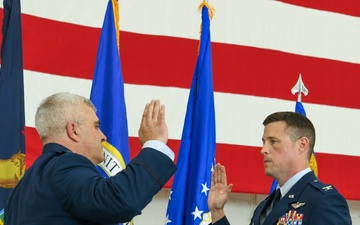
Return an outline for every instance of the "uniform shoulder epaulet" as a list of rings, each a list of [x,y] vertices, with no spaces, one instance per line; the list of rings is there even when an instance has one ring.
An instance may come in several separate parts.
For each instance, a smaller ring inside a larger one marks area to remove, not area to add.
[[[323,193],[326,194],[326,193],[337,192],[336,188],[333,185],[329,184],[325,184],[317,179],[315,179],[309,183],[311,184],[311,185]]]

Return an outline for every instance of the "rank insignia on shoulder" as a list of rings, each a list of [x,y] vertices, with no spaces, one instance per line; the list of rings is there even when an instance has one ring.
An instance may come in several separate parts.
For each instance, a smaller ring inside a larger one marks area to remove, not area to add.
[[[325,191],[327,191],[333,189],[332,185],[326,185],[328,186],[324,186],[322,189]]]
[[[290,205],[295,209],[297,209],[303,206],[304,205],[306,204],[304,203],[296,202],[298,203],[294,203]]]
[[[304,216],[303,214],[299,214],[295,212],[297,211],[291,210],[289,212],[284,214],[283,216],[278,219],[277,225],[302,225],[302,223]]]

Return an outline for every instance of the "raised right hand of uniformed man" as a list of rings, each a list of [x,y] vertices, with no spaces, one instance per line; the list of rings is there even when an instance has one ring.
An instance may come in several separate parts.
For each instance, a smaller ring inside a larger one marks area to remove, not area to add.
[[[228,199],[228,195],[231,191],[233,184],[227,185],[227,179],[226,174],[225,167],[218,163],[215,167],[214,171],[212,172],[212,176],[211,187],[208,198],[208,205],[211,212],[212,222],[213,223],[214,223],[219,220],[223,217],[225,216],[224,209],[224,207]]]

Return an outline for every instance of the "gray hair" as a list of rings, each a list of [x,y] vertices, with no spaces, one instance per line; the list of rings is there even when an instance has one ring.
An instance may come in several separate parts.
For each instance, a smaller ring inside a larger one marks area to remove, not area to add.
[[[40,136],[41,140],[51,137],[65,131],[66,126],[69,122],[73,121],[79,125],[81,125],[85,122],[83,116],[79,112],[78,108],[83,104],[85,104],[95,110],[94,106],[90,100],[82,96],[64,92],[60,92],[52,95],[44,99],[39,106],[36,113],[35,118],[35,126],[37,131]]]

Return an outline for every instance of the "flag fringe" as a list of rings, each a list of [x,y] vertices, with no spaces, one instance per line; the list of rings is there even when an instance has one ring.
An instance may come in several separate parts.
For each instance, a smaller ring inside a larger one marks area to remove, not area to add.
[[[317,162],[315,157],[314,152],[313,152],[310,159],[310,167],[313,171],[315,174],[317,178],[318,176],[318,169]]]
[[[116,31],[117,45],[119,50],[120,48],[120,42],[119,38],[120,40],[119,24],[120,15],[119,14],[119,5],[117,0],[112,0],[113,11],[114,15],[114,22]]]
[[[210,20],[212,20],[215,12],[215,8],[210,4],[207,2],[204,1],[199,5],[198,10],[200,13],[202,9],[205,5],[208,9],[208,13]],[[200,45],[201,39],[200,37],[198,48],[198,56],[200,53]],[[200,25],[200,30],[199,32],[201,37],[202,27],[202,22]]]
[[[210,20],[212,20],[215,12],[215,8],[210,4],[207,2],[203,2],[199,5],[198,10],[200,13],[202,9],[205,5],[208,9],[208,13]]]

